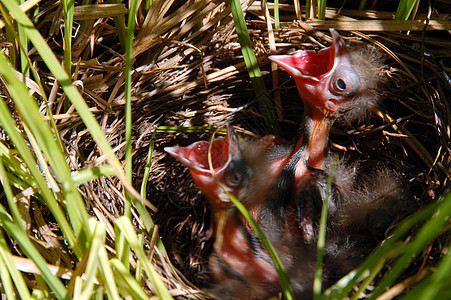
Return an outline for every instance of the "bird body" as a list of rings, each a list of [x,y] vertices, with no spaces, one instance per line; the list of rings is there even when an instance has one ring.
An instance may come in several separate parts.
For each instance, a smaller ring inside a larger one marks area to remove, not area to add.
[[[265,298],[276,294],[281,288],[278,275],[266,250],[249,223],[232,204],[228,194],[232,195],[241,201],[254,219],[260,223],[262,206],[273,185],[273,182],[283,166],[284,155],[279,153],[284,149],[282,140],[274,136],[266,136],[258,140],[242,142],[239,141],[232,127],[228,124],[228,132],[225,138],[214,140],[211,145],[207,142],[198,142],[186,147],[169,147],[164,149],[188,167],[196,183],[205,194],[213,209],[215,233],[214,253],[210,259],[212,273],[218,283],[217,287],[213,292],[227,298],[236,299],[245,299],[249,297]],[[233,283],[233,290],[228,290],[223,287]],[[209,158],[212,163],[210,167],[208,162]]]
[[[285,192],[285,199],[280,199],[280,193],[276,202],[286,205],[296,205],[300,213],[299,221],[304,231],[306,240],[312,240],[312,220],[314,216],[306,216],[303,211],[305,207],[311,206],[314,199],[311,195],[316,195],[315,190],[325,196],[327,176],[331,175],[327,159],[327,146],[330,128],[338,118],[357,118],[378,101],[377,95],[374,91],[378,84],[380,65],[365,57],[364,53],[360,51],[349,52],[344,41],[336,31],[331,29],[333,45],[328,48],[322,50],[317,53],[313,51],[302,51],[292,55],[274,55],[269,58],[294,77],[300,97],[304,104],[303,125],[301,129],[295,152],[292,156],[292,161],[285,166],[286,171],[281,173],[281,177],[295,177],[290,179],[280,177],[279,182],[292,182],[289,190],[295,192]],[[329,213],[333,213],[340,198],[339,191],[335,188],[335,194],[331,197],[329,205]],[[318,179],[322,177],[322,184]]]
[[[214,252],[210,259],[211,270],[218,284],[213,292],[220,298],[239,299],[263,299],[277,295],[281,290],[279,278],[266,250],[248,222],[232,204],[228,194],[233,195],[243,204],[265,233],[278,253],[297,298],[307,299],[312,297],[312,286],[316,262],[316,244],[320,212],[329,188],[327,240],[324,253],[324,282],[326,287],[334,279],[347,273],[357,266],[375,245],[368,233],[373,227],[378,235],[387,222],[374,221],[372,226],[367,220],[384,214],[382,207],[388,203],[393,204],[400,200],[403,189],[385,189],[382,194],[374,191],[387,180],[399,180],[399,174],[386,168],[362,181],[356,180],[355,172],[356,166],[346,164],[345,159],[340,159],[333,173],[327,147],[330,128],[338,118],[344,118],[350,120],[359,118],[379,100],[375,91],[378,84],[380,65],[365,57],[364,52],[348,52],[344,41],[336,31],[331,29],[333,46],[318,52],[304,51],[294,55],[278,55],[269,57],[294,77],[297,87],[305,107],[302,125],[297,141],[292,145],[275,136],[269,135],[253,141],[240,141],[229,124],[226,137],[212,142],[198,142],[186,147],[169,147],[164,149],[188,167],[195,182],[208,198],[214,213],[214,229],[215,233]],[[328,180],[331,175],[333,179],[332,187],[328,187]]]
[[[331,273],[342,275],[357,267],[362,260],[376,245],[374,237],[383,238],[386,230],[397,214],[405,215],[408,210],[404,201],[408,194],[403,184],[403,179],[400,174],[386,166],[381,167],[370,174],[357,178],[358,165],[347,165],[344,159],[339,160],[334,172],[332,174],[330,160],[327,156],[327,144],[330,129],[336,120],[343,119],[350,121],[364,118],[368,110],[377,104],[380,94],[377,90],[383,80],[381,71],[382,63],[378,60],[378,56],[366,51],[358,50],[348,51],[345,42],[335,30],[331,29],[333,43],[331,47],[322,50],[317,53],[312,51],[302,51],[294,55],[277,55],[269,58],[294,77],[300,97],[304,104],[303,127],[297,145],[301,140],[303,146],[297,147],[292,157],[296,158],[294,172],[281,172],[287,176],[294,176],[294,190],[288,205],[293,205],[293,198],[298,209],[300,225],[305,243],[316,242],[315,225],[319,218],[319,211],[325,199],[328,176],[334,177],[329,195],[327,240],[325,250],[325,257]],[[293,169],[293,165],[287,164],[285,168]]]

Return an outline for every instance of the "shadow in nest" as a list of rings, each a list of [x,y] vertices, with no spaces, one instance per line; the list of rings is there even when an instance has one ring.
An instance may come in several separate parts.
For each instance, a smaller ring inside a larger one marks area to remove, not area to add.
[[[331,151],[347,158],[350,163],[359,161],[361,174],[369,173],[380,164],[388,164],[406,177],[412,197],[409,201],[412,207],[419,208],[437,199],[449,189],[449,175],[451,163],[449,123],[450,119],[449,104],[451,87],[446,72],[450,71],[440,40],[445,33],[431,33],[426,40],[431,55],[419,56],[421,48],[421,32],[408,36],[396,33],[381,32],[376,34],[364,35],[343,34],[347,43],[359,47],[370,44],[385,56],[386,82],[381,103],[365,121],[351,123],[341,122],[332,128],[329,145]],[[207,38],[189,41],[202,52],[192,51],[186,54],[187,45],[176,42],[162,43],[159,53],[146,56],[146,50],[137,54],[136,66],[142,63],[135,91],[134,114],[134,134],[135,142],[139,141],[134,154],[134,185],[138,187],[143,174],[151,132],[158,126],[204,126],[223,127],[228,121],[242,129],[242,133],[262,136],[268,133],[245,68],[241,63],[241,53],[231,20],[226,18]],[[211,210],[205,198],[195,185],[187,169],[163,151],[163,147],[179,145],[184,146],[200,140],[209,140],[212,133],[157,133],[150,177],[148,184],[147,197],[159,210],[154,215],[161,237],[172,260],[188,280],[200,287],[209,287],[213,281],[208,270],[208,258],[212,250],[211,225]],[[287,73],[279,72],[280,82],[281,109],[278,120],[281,127],[281,136],[287,140],[295,139],[304,109],[293,80]],[[330,45],[330,39],[326,34],[307,30],[294,25],[278,31],[278,40],[285,46],[278,48],[278,53],[289,53],[301,49],[319,50]],[[255,51],[260,59],[263,76],[268,89],[274,88],[267,57],[270,52],[267,39],[266,25],[252,18],[248,24]],[[179,61],[170,68],[159,67],[176,56]],[[392,53],[384,52],[374,41],[384,44]],[[440,246],[438,242],[432,246],[434,253],[440,253]]]
[[[153,131],[159,126],[201,126],[224,127],[227,121],[236,126],[239,135],[262,136],[268,133],[244,64],[228,2],[216,0],[176,1],[157,1],[149,8],[144,1],[139,5],[133,51],[132,93],[133,127],[133,185],[140,189]],[[384,54],[387,81],[380,104],[365,121],[351,123],[341,122],[333,127],[329,143],[330,151],[348,158],[349,162],[359,161],[361,173],[370,173],[379,163],[388,164],[407,177],[411,195],[410,204],[416,208],[436,200],[449,190],[449,175],[451,168],[450,110],[449,105],[451,99],[449,33],[428,31],[423,45],[421,32],[404,33],[382,32],[364,34],[340,32],[348,44],[358,47],[370,44]],[[212,133],[167,133],[159,131],[153,140],[155,144],[146,196],[159,210],[152,214],[171,261],[182,274],[167,271],[165,264],[154,258],[156,269],[170,289],[185,289],[187,297],[192,297],[192,283],[202,288],[211,286],[212,280],[208,267],[208,258],[212,252],[211,211],[206,199],[199,191],[186,168],[163,151],[165,146],[188,145],[199,140],[209,140]],[[124,160],[124,60],[117,31],[112,18],[104,18],[98,21],[89,20],[88,26],[81,26],[72,44],[73,78],[112,147],[116,148],[119,159]],[[281,99],[278,120],[283,138],[292,142],[300,128],[303,106],[292,78],[284,72],[279,72],[279,86],[274,86],[268,58],[271,52],[260,6],[242,2],[251,38],[267,88],[273,97],[280,92]],[[57,88],[55,80],[34,49],[29,54],[47,92],[56,95],[57,101],[48,104],[55,115],[61,138],[70,159],[69,164],[72,171],[104,163],[101,152],[77,114],[63,112],[64,92]],[[113,222],[123,214],[123,196],[118,178],[108,177],[84,183],[79,189],[91,213],[113,228]],[[295,20],[294,7],[284,4],[283,21],[288,21],[277,33],[277,54],[290,53],[297,50],[320,50],[330,45],[331,40],[327,32],[313,31]],[[41,1],[42,12],[35,17],[42,18],[38,28],[56,54],[64,57],[61,9],[58,2]],[[415,272],[424,264],[433,265],[440,256],[443,245],[438,239],[409,269],[406,276]],[[71,269],[71,254],[47,252],[46,258],[55,265],[59,257]],[[40,210],[47,219],[45,208],[36,205],[33,225],[42,231]],[[110,230],[107,238],[108,250],[114,252],[114,230]],[[387,47],[392,53],[382,49],[376,41]],[[40,98],[43,112],[47,102]],[[39,230],[40,237],[48,236]],[[146,245],[150,245],[150,238],[146,238]],[[51,239],[59,240],[56,233]],[[134,214],[134,225],[138,225]]]
[[[396,57],[401,57],[402,65],[385,52],[385,71],[388,79],[384,87],[383,100],[364,121],[353,123],[342,122],[333,127],[330,139],[330,151],[346,157],[350,162],[359,161],[361,174],[370,173],[381,163],[390,165],[408,179],[411,207],[418,208],[436,199],[449,189],[450,149],[449,125],[450,121],[449,104],[450,87],[439,58],[433,59],[426,56],[423,62],[420,57],[410,54],[418,43],[418,39],[403,39],[400,34],[380,33],[371,37],[387,46]],[[203,76],[235,64],[240,60],[240,49],[236,47],[237,39],[232,35],[228,41],[218,41],[204,50],[206,54],[203,60],[194,57],[190,63],[198,66],[199,72],[191,78],[196,84],[179,95],[164,93],[138,101],[135,113],[137,137],[145,131],[146,126],[158,118],[157,125],[174,126],[209,126],[222,127],[227,121],[253,134],[261,136],[267,133],[249,80],[243,67],[236,72],[225,75],[223,80],[209,83],[207,87],[203,86]],[[155,140],[155,152],[147,197],[160,209],[155,215],[155,221],[160,227],[160,234],[173,260],[187,278],[200,287],[209,286],[212,282],[208,269],[208,257],[212,250],[211,227],[211,212],[207,202],[193,182],[186,168],[163,152],[163,147],[178,145],[185,146],[199,140],[210,140],[211,133],[184,133],[172,134],[160,133]],[[283,139],[291,140],[296,136],[303,112],[303,107],[292,78],[281,71],[279,75],[282,110],[279,120]],[[330,44],[330,39],[320,33],[307,32],[299,27],[279,31],[279,40],[291,45],[279,50],[281,54],[300,49],[319,49]],[[272,87],[269,64],[265,57],[268,50],[265,27],[259,22],[250,22],[252,40],[256,42],[256,51],[262,58],[262,68],[267,87]],[[360,37],[349,34],[345,35],[346,43],[360,47],[370,43]],[[142,166],[145,160],[148,136],[135,156],[137,166]],[[143,167],[137,167],[136,178],[142,178]],[[199,67],[203,62],[206,71],[203,75]],[[435,252],[440,253],[439,243],[433,246]]]

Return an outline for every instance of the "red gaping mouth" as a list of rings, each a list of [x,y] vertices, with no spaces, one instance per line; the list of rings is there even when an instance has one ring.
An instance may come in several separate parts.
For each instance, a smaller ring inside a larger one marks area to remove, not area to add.
[[[330,47],[317,52],[309,50],[299,52],[293,55],[275,55],[268,57],[293,76],[303,78],[308,78],[316,80],[319,80],[324,77],[332,71],[335,65],[336,59],[343,51],[346,51],[345,43],[340,36],[334,29],[330,29],[333,39],[333,43]]]
[[[186,147],[166,147],[165,151],[172,155],[188,167],[201,171],[210,173],[210,167],[208,159],[208,153],[210,150],[210,143],[205,141],[200,141]],[[214,140],[211,146],[211,159],[212,167],[215,173],[219,172],[226,166],[229,159],[229,144],[226,137],[225,139]]]
[[[302,51],[292,56],[288,56],[287,58],[282,58],[284,63],[288,64],[297,69],[305,76],[318,77],[326,73],[332,68],[333,64],[333,51],[330,50],[333,48],[327,48],[317,53],[313,51]],[[332,55],[332,59],[330,59],[331,53]]]

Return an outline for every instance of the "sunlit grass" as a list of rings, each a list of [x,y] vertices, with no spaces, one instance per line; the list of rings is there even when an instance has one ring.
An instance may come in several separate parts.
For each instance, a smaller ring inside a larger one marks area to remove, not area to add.
[[[80,171],[72,176],[67,164],[64,151],[59,145],[52,129],[41,116],[36,101],[28,93],[27,87],[21,82],[11,68],[11,64],[6,56],[0,54],[0,72],[20,116],[26,136],[21,135],[17,130],[18,124],[12,118],[9,109],[4,102],[0,102],[0,113],[3,128],[8,134],[16,149],[11,149],[2,144],[0,171],[6,198],[8,199],[10,214],[1,206],[0,211],[0,225],[17,243],[18,247],[37,265],[41,275],[37,275],[49,288],[56,297],[62,299],[79,298],[88,298],[99,288],[98,283],[94,284],[94,278],[105,278],[106,296],[118,300],[125,289],[117,286],[122,278],[129,278],[129,268],[113,271],[115,258],[109,258],[105,250],[105,225],[90,218],[83,200],[76,187],[85,182],[104,176],[117,175],[128,189],[131,197],[135,197],[141,205],[140,213],[146,225],[152,226],[145,231],[152,234],[154,227],[152,221],[139,193],[131,187],[131,176],[127,181],[122,167],[85,102],[70,80],[71,64],[71,25],[67,27],[65,43],[64,69],[40,34],[25,14],[21,12],[16,3],[7,0],[2,3],[23,30],[23,34],[33,45],[40,54],[45,64],[58,80],[66,94],[67,99],[77,110],[91,134],[106,155],[110,164]],[[77,267],[84,275],[81,281],[79,276],[72,277],[67,286],[48,268],[45,260],[33,244],[22,226],[23,215],[15,203],[23,196],[14,193],[10,187],[24,191],[41,201],[48,207],[62,232],[64,241],[78,259]],[[130,223],[118,221],[117,234],[118,236],[117,255],[128,266],[131,246],[139,260],[144,259],[140,264],[156,289],[155,293],[163,299],[172,298],[142,249],[144,240],[138,240],[132,233],[134,229]],[[28,289],[24,287],[22,274],[15,271],[10,267],[0,272],[8,294],[12,297],[14,288],[18,290],[23,299],[29,298]],[[147,293],[141,288],[141,283],[132,278],[134,282],[126,281],[132,287],[128,289],[143,296]],[[5,266],[12,266],[12,261],[4,246],[2,258]],[[73,4],[65,2],[65,9],[70,15],[73,10]],[[65,20],[70,25],[72,17],[68,16]],[[131,46],[133,33],[128,42]],[[165,250],[160,241],[159,248]],[[44,295],[49,293],[45,290],[41,290]],[[32,153],[27,144],[33,147]],[[10,275],[13,281],[7,280]],[[0,241],[5,245],[4,238]],[[15,154],[21,158],[16,159]]]
[[[162,264],[170,273],[175,270],[159,258],[149,259],[145,241],[152,238],[160,254],[167,259],[168,255],[149,211],[156,208],[146,199],[154,150],[154,140],[157,134],[216,132],[216,127],[181,127],[159,126],[152,132],[140,192],[132,188],[132,117],[133,105],[132,101],[134,62],[132,45],[136,35],[136,20],[143,11],[139,1],[131,1],[127,16],[114,16],[115,27],[125,64],[125,156],[119,160],[106,138],[97,118],[93,114],[73,82],[76,58],[72,57],[74,28],[82,25],[74,25],[74,2],[65,0],[60,3],[63,20],[61,27],[64,45],[64,54],[57,57],[50,46],[52,42],[41,35],[36,23],[20,10],[17,1],[1,0],[3,20],[8,38],[9,58],[4,50],[0,55],[0,74],[6,88],[0,104],[1,126],[7,137],[0,142],[0,174],[5,202],[0,208],[0,275],[2,291],[9,299],[37,297],[119,299],[123,298],[144,299],[152,295],[142,281],[150,280],[151,293],[162,299],[171,298],[166,278],[156,272],[154,263]],[[376,298],[400,280],[402,273],[423,250],[441,235],[449,231],[449,216],[451,212],[451,195],[447,195],[408,218],[372,254],[359,268],[325,291],[319,287],[316,292],[317,299],[356,299],[373,284],[371,298]],[[44,89],[36,71],[38,67],[47,70],[51,79],[57,81],[67,102],[63,110],[73,109],[79,116],[108,164],[84,167],[77,172],[71,172],[70,158],[60,137],[60,129],[52,116],[52,109],[46,106],[47,120],[42,117],[38,101],[48,102],[51,91]],[[73,265],[72,274],[64,279],[53,271],[25,225],[29,212],[20,205],[36,201],[48,209],[50,222],[54,222],[60,248],[70,255]],[[272,100],[264,82],[258,59],[245,20],[245,14],[239,1],[230,0],[230,6],[249,76],[268,131],[279,132],[279,125]],[[117,176],[124,188],[124,215],[113,222],[111,228],[105,222],[95,219],[92,207],[86,208],[86,200],[78,188],[87,182]],[[451,259],[449,253],[445,253],[434,272],[426,274],[426,278],[404,295],[404,299],[446,299],[449,295]],[[279,273],[286,299],[292,298],[292,291],[277,255],[263,233],[238,200],[231,198],[237,207],[255,228],[273,259]],[[12,239],[16,248],[33,263],[37,270],[29,273],[18,270],[10,245]],[[395,19],[406,20],[414,13],[417,0],[406,0],[399,3]],[[168,14],[170,2],[146,1],[143,5],[158,17],[157,3],[163,15]],[[24,84],[23,77],[32,78],[37,84],[41,96],[31,95],[29,87]],[[317,6],[319,19],[325,19],[326,1],[318,1]],[[280,27],[278,1],[274,1],[275,29]],[[39,66],[33,64],[28,55],[32,48],[40,57]],[[114,248],[106,243],[107,234],[116,238]],[[411,240],[404,241],[406,233],[417,231]],[[392,262],[389,272],[382,272],[387,262]],[[132,207],[136,208],[138,218],[134,219]],[[306,1],[308,13],[313,1]],[[35,283],[33,289],[28,285],[31,280]],[[365,1],[361,1],[360,9],[365,7]],[[203,25],[198,19],[196,24]]]
[[[253,47],[248,32],[240,2],[239,0],[230,0],[231,11],[233,16],[243,55],[255,93],[262,113],[265,119],[265,123],[271,133],[277,133],[280,131],[275,112],[274,106],[265,85],[255,53],[253,51]]]

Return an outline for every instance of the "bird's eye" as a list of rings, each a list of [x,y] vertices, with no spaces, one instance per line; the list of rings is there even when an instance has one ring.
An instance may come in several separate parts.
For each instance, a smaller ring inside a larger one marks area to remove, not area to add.
[[[360,80],[359,76],[354,69],[348,66],[341,66],[341,68],[337,68],[334,76],[331,82],[331,91],[336,95],[348,97],[352,97],[358,93],[360,86]]]
[[[346,84],[343,79],[339,78],[336,82],[336,85],[339,89],[344,90],[346,89]]]
[[[243,187],[247,181],[250,176],[251,171],[249,166],[245,162],[241,160],[231,161],[230,164],[225,171],[224,176],[224,183],[228,186],[232,188],[238,189]]]

